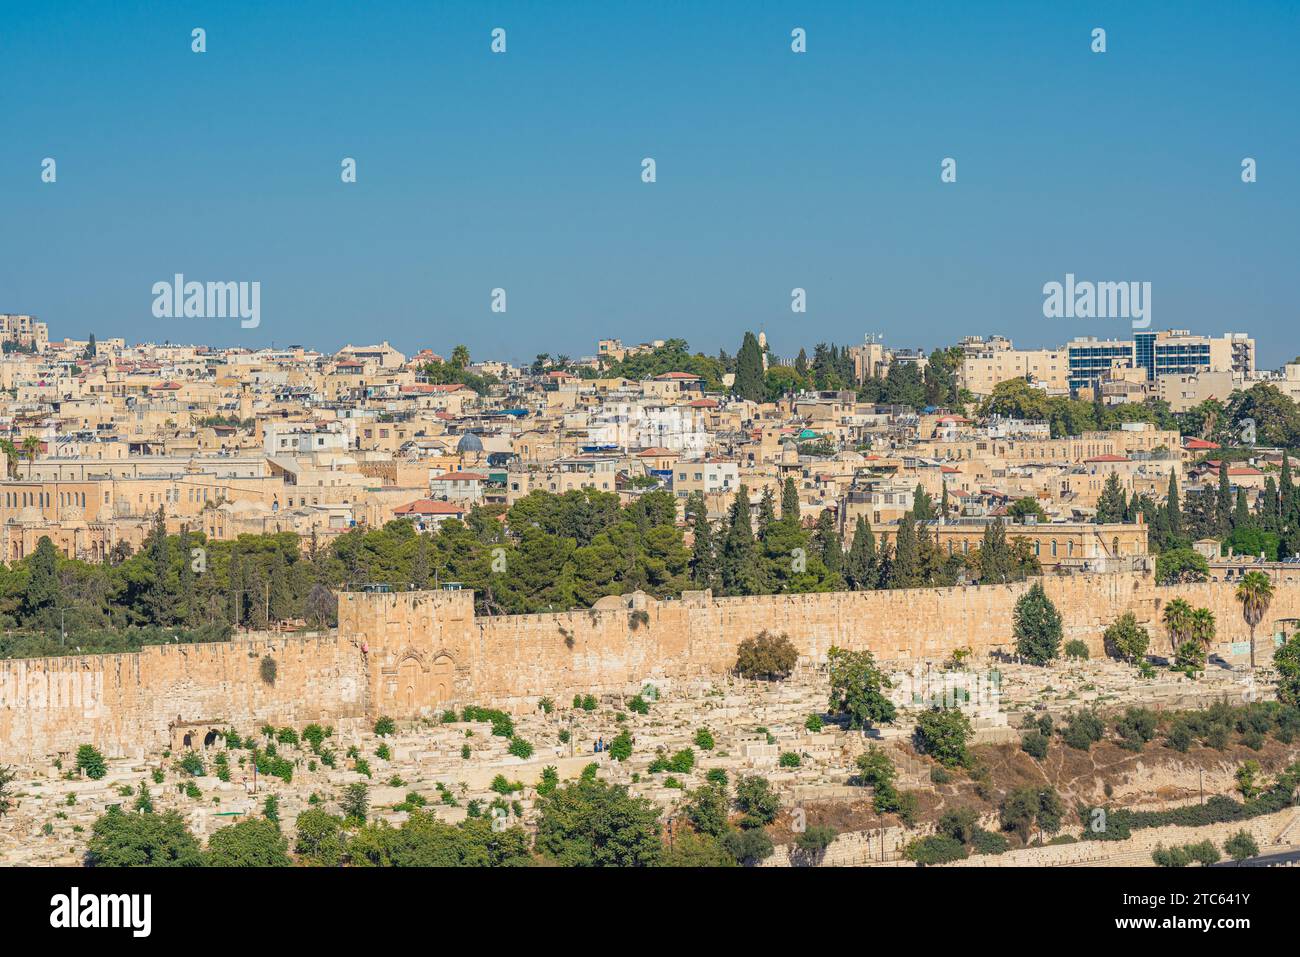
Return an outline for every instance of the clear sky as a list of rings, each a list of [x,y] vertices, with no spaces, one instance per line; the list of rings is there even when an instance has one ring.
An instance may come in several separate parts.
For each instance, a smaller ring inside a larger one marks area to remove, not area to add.
[[[474,356],[527,360],[537,353],[592,355],[597,337],[686,337],[695,349],[736,351],[745,329],[764,329],[778,354],[882,332],[888,345],[934,348],[967,333],[1008,335],[1022,345],[1056,345],[1076,335],[1130,336],[1127,320],[1044,319],[1042,285],[1072,272],[1081,279],[1151,281],[1153,328],[1253,332],[1266,366],[1300,353],[1296,265],[1300,236],[1300,2],[1282,2],[702,2],[215,2],[0,3],[0,312],[32,312],[50,323],[52,335],[256,346],[300,343],[324,349],[386,339],[405,351],[467,343]],[[151,286],[180,272],[188,279],[262,283],[261,327],[246,331],[233,319],[155,319]],[[807,289],[808,313],[790,312],[791,288]],[[1242,157],[1258,160],[1258,183],[1241,183]],[[507,29],[507,53],[489,51],[491,28]],[[357,159],[358,183],[340,182],[342,158]],[[940,183],[942,158],[957,159],[957,183]],[[191,53],[191,28],[207,29],[207,53]],[[807,54],[790,51],[792,28],[807,29]],[[492,288],[507,290],[507,313],[489,311]],[[1090,51],[1092,28],[1107,29],[1107,53]],[[57,160],[57,183],[41,183],[43,158]],[[656,159],[657,183],[641,182],[642,158]]]

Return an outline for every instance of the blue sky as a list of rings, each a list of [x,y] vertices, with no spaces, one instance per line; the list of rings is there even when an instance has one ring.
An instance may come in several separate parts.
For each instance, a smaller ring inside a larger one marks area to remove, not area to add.
[[[291,3],[0,3],[0,311],[36,313],[54,334],[255,346],[298,343],[324,348],[385,338],[407,351],[466,343],[476,357],[528,359],[539,352],[591,355],[596,338],[686,337],[696,349],[735,351],[745,329],[764,329],[778,354],[882,332],[890,345],[936,347],[967,333],[1008,335],[1022,345],[1056,345],[1076,335],[1128,336],[1127,321],[1044,319],[1041,286],[1072,271],[1081,279],[1151,281],[1154,328],[1253,332],[1268,366],[1300,353],[1295,264],[1300,237],[1300,3],[777,3],[771,2]],[[150,286],[180,271],[189,279],[262,282],[262,326],[246,331],[233,319],[155,319]],[[489,52],[491,28],[507,29],[507,54]],[[790,312],[790,289],[807,289],[808,313]],[[358,183],[340,182],[342,157],[358,160]],[[808,53],[790,52],[791,28],[807,29]],[[957,158],[958,182],[940,183],[939,162]],[[207,29],[208,53],[190,52],[190,30]],[[1240,161],[1257,159],[1259,182],[1241,183]],[[1089,51],[1091,29],[1107,29],[1107,53]],[[492,288],[507,289],[508,312],[489,311]],[[42,158],[57,159],[58,182],[40,182]],[[655,158],[659,181],[641,183],[640,161]]]

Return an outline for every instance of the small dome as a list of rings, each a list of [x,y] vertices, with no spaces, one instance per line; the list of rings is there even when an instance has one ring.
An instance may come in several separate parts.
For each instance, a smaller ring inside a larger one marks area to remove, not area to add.
[[[468,452],[479,452],[483,451],[483,444],[481,439],[477,434],[470,432],[466,432],[459,440],[457,444],[457,451],[461,453]]]

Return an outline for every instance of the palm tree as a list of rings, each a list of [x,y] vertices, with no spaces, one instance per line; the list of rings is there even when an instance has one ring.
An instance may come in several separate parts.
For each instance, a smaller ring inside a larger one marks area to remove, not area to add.
[[[22,454],[27,457],[29,466],[29,479],[30,481],[32,468],[36,457],[40,449],[41,443],[39,439],[34,436],[27,436],[23,440],[21,448]]]
[[[1169,633],[1172,649],[1177,650],[1178,645],[1189,637],[1194,612],[1189,603],[1183,599],[1177,598],[1170,601],[1166,606],[1162,616],[1163,622]]]
[[[1214,640],[1217,628],[1214,614],[1207,608],[1197,608],[1191,615],[1189,622],[1189,637],[1203,644],[1208,651]]]
[[[1249,571],[1242,578],[1236,592],[1236,599],[1242,603],[1242,615],[1250,630],[1251,639],[1250,654],[1250,662],[1252,671],[1255,667],[1255,629],[1268,611],[1274,592],[1274,587],[1268,575],[1260,571]]]

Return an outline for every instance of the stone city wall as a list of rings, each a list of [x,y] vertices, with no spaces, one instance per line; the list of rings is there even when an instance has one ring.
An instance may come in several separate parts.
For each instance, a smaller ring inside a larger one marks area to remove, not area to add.
[[[432,716],[445,707],[473,703],[509,708],[530,708],[544,694],[564,703],[575,693],[621,692],[642,682],[721,673],[733,666],[739,642],[764,630],[788,634],[805,658],[822,661],[831,645],[870,650],[883,660],[943,659],[960,647],[979,655],[1013,650],[1012,611],[1030,584],[716,599],[706,592],[688,592],[680,600],[658,601],[642,594],[602,599],[594,609],[545,615],[475,616],[470,591],[340,594],[340,628],[328,636],[244,639],[223,643],[156,646],[128,654],[0,661],[0,763],[70,752],[90,741],[110,755],[136,755],[158,747],[181,746],[188,725],[232,726],[245,735],[266,722],[279,726],[366,718]],[[1231,582],[1157,588],[1147,573],[1047,577],[1042,583],[1064,619],[1065,640],[1082,639],[1096,656],[1102,653],[1102,631],[1129,609],[1151,630],[1155,654],[1168,651],[1159,615],[1165,602],[1177,596],[1214,611],[1222,653],[1249,638]],[[1271,609],[1258,630],[1258,661],[1267,662],[1279,620],[1300,618],[1300,581],[1279,580]],[[277,661],[276,681],[270,685],[260,677],[261,659],[268,654]]]

